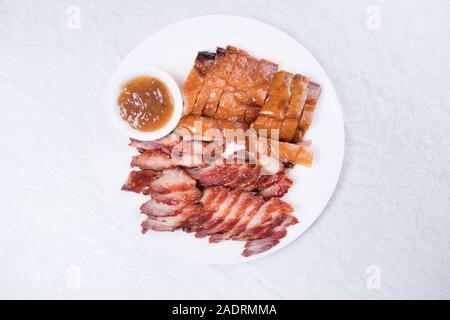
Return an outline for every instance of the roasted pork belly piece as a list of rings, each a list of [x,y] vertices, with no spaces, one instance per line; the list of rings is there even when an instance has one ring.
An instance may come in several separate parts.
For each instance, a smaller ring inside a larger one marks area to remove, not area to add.
[[[272,79],[278,68],[277,64],[271,62],[263,59],[259,60],[253,57],[246,52],[240,50],[228,82],[218,106],[217,111],[214,117],[218,119],[226,119],[234,121],[250,123],[254,121],[263,103]]]
[[[245,111],[245,106],[240,105],[240,102],[236,98],[236,94],[244,94],[243,90],[244,89],[246,75],[245,72],[247,65],[247,60],[252,58],[248,53],[242,50],[238,50],[238,54],[235,61],[232,71],[230,75],[226,86],[220,99],[215,116],[216,119],[227,119],[228,112],[230,108],[239,108],[240,110],[244,109]]]
[[[250,123],[254,121],[260,109],[263,105],[272,80],[278,69],[278,65],[265,59],[256,59],[246,52],[232,46],[227,46],[227,49],[217,48],[216,53],[202,52],[197,56],[195,64],[183,87],[183,94],[185,98],[185,106],[183,116],[190,114],[206,116],[221,119]]]
[[[248,55],[247,57],[245,70],[240,80],[241,81],[238,88],[234,93],[234,105],[230,105],[226,112],[225,119],[241,122],[245,122],[246,111],[248,106],[252,104],[254,97],[252,97],[253,89],[255,86],[256,77],[258,64],[258,60]]]
[[[278,120],[267,115],[259,114],[255,122],[251,124],[251,128],[256,131],[259,136],[271,138],[275,140],[279,140],[280,136],[281,126],[282,128],[283,121]]]
[[[209,89],[210,89],[206,103],[203,109],[203,115],[210,117],[214,117],[217,111],[217,109],[220,99],[227,84],[232,71],[238,53],[238,49],[231,46],[227,46],[223,59],[220,60],[219,64],[214,80]]]
[[[294,75],[291,73],[284,71],[278,71],[275,75],[271,85],[268,92],[265,102],[260,111],[258,115],[264,115],[275,119],[281,121],[284,119],[285,115],[291,96],[291,85]]]
[[[273,79],[278,69],[278,65],[270,61],[264,59],[258,60],[258,64],[252,87],[251,86],[250,101],[251,106],[255,106],[261,108],[264,104],[267,94],[268,90]]]
[[[215,89],[216,83],[219,79],[219,73],[221,66],[225,60],[226,50],[218,47],[216,51],[215,58],[213,65],[210,67],[209,71],[204,80],[202,88],[198,94],[191,114],[196,115],[201,115],[205,106],[209,99],[211,91]]]
[[[280,135],[280,140],[289,142],[293,139],[301,116],[306,99],[307,95],[307,87],[310,80],[306,77],[296,74],[293,78],[291,86],[291,98],[287,109],[285,115],[285,117],[281,126]]]
[[[283,122],[286,114],[289,110],[290,101],[293,96],[293,90],[294,75],[285,71],[280,71],[275,74],[272,84],[269,89],[265,103],[259,112],[259,114],[255,121],[251,126],[260,136],[264,136],[272,138],[276,140],[282,140],[281,133]],[[296,123],[292,130],[292,136],[295,132]]]
[[[293,141],[297,143],[302,141],[304,135],[311,125],[315,109],[321,92],[321,89],[320,85],[314,82],[309,82],[308,87],[306,100],[304,105],[303,110],[298,126],[299,131],[296,134]]]
[[[197,97],[201,90],[206,76],[210,68],[213,64],[215,59],[215,54],[213,53],[203,51],[198,53],[193,67],[183,85],[182,90],[183,95],[184,99],[184,103],[183,116],[190,114],[194,109]]]
[[[298,164],[311,167],[313,159],[313,154],[309,144],[305,143],[299,144],[294,144],[285,142],[281,142],[254,135],[245,136],[245,147],[247,151],[276,158],[284,162],[288,162],[294,164]],[[213,141],[219,139],[223,141],[235,141],[237,137],[234,130],[229,131],[217,124],[216,130],[210,130],[200,129],[203,127],[208,129],[210,124],[212,129],[216,123],[224,123],[236,128],[236,122],[219,121],[211,119],[207,120],[200,119],[196,117],[188,117],[181,120],[177,128],[176,132],[181,135],[196,139],[200,139],[204,141]],[[200,121],[200,126],[195,126],[196,121]]]
[[[236,131],[240,130],[243,132],[248,129],[248,125],[244,123],[235,122],[227,120],[220,120],[204,117],[195,116],[191,115],[180,120],[175,131],[179,135],[186,137],[200,137],[211,140],[215,140],[215,138],[221,137],[224,131],[227,130],[236,132]]]
[[[245,113],[245,121],[243,122],[250,124],[254,122],[257,118],[260,110],[260,107],[252,105],[248,105],[246,108]]]

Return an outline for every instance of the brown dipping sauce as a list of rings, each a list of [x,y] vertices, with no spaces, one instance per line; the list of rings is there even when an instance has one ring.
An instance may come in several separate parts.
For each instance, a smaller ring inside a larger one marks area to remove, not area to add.
[[[142,76],[130,80],[122,86],[118,100],[119,110],[122,119],[126,121],[134,128],[145,132],[158,130],[168,123],[174,111],[174,105],[172,96],[166,85],[159,79],[147,76]]]

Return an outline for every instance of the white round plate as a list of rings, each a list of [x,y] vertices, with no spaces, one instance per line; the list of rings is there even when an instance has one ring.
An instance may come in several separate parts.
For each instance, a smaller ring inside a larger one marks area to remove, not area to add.
[[[327,204],[337,183],[342,165],[344,150],[344,127],[340,105],[332,83],[320,65],[302,45],[289,35],[263,22],[243,17],[223,15],[212,15],[192,18],[170,25],[150,36],[129,54],[121,63],[111,78],[110,84],[127,75],[128,71],[150,66],[165,70],[181,86],[193,65],[198,50],[214,51],[217,46],[232,45],[247,51],[258,58],[264,58],[278,63],[281,69],[306,75],[322,85],[322,93],[315,112],[312,126],[306,137],[311,140],[314,153],[314,162],[312,168],[297,166],[288,173],[294,180],[294,185],[283,199],[293,205],[300,223],[288,228],[288,235],[276,246],[267,252],[246,258],[240,256],[244,243],[236,241],[226,241],[216,244],[209,244],[207,238],[197,239],[193,235],[178,231],[173,233],[149,232],[143,236],[140,232],[140,224],[145,217],[139,213],[139,207],[146,200],[144,196],[120,190],[130,170],[131,156],[137,152],[128,145],[128,138],[115,126],[107,115],[107,103],[103,100],[97,124],[96,158],[98,179],[103,189],[104,199],[111,211],[114,220],[142,241],[150,246],[191,262],[211,264],[228,264],[256,260],[280,250],[296,239],[313,224]]]

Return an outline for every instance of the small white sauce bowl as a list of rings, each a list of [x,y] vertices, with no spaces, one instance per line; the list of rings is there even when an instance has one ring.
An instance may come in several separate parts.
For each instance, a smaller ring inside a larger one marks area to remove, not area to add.
[[[129,137],[146,141],[157,140],[169,134],[177,125],[182,116],[183,102],[182,95],[179,87],[173,78],[165,72],[159,69],[152,67],[148,67],[146,68],[139,68],[139,70],[131,70],[127,72],[127,76],[119,79],[118,77],[112,77],[110,84],[109,82],[107,107],[112,118],[121,131]],[[156,78],[163,82],[172,96],[174,108],[171,118],[164,126],[156,130],[143,132],[134,128],[120,116],[118,101],[119,96],[122,88],[128,81],[141,76],[147,76]]]

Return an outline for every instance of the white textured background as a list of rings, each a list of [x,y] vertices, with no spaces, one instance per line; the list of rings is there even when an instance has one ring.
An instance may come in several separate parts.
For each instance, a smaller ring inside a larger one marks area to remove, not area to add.
[[[444,1],[184,1],[26,1],[0,0],[0,298],[381,298],[450,298],[450,102],[450,1]],[[100,200],[101,191],[92,177],[96,105],[109,77],[124,56],[150,34],[171,23],[189,17],[212,13],[229,13],[261,19],[293,35],[318,59],[334,83],[343,108],[347,139],[343,172],[335,194],[324,213],[308,232],[285,250],[256,262],[231,266],[210,266],[192,265],[162,254],[135,242],[134,237],[111,220],[107,208]],[[381,272],[381,289],[374,290],[367,287],[367,268],[375,264]],[[81,10],[81,30],[67,28],[68,8],[74,4]],[[379,30],[370,23],[374,8],[380,12],[381,24]]]

